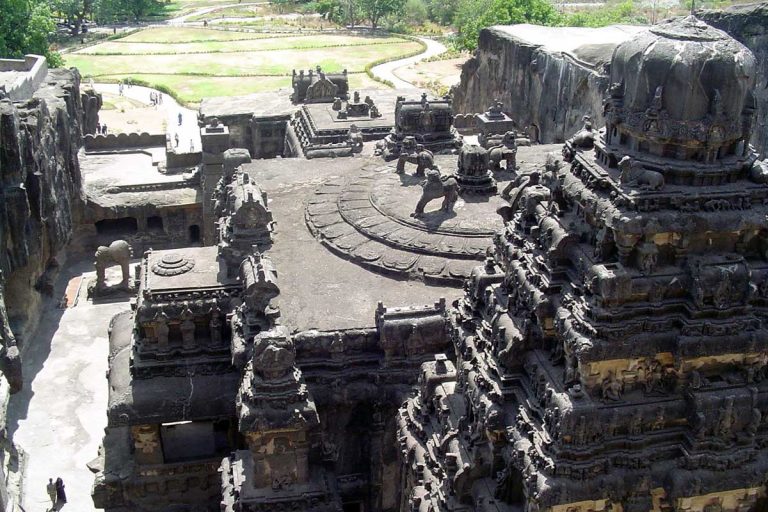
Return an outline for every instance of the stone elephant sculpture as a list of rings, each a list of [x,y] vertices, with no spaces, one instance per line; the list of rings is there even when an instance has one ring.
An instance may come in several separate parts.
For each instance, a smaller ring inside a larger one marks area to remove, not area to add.
[[[423,145],[417,145],[416,150],[411,153],[401,153],[399,156],[396,171],[399,175],[405,172],[405,164],[408,163],[416,164],[417,166],[414,176],[424,176],[425,170],[434,168],[434,155],[430,150],[425,149]]]
[[[500,144],[492,146],[488,149],[489,161],[489,166],[490,170],[495,172],[501,170],[501,161],[506,161],[506,171],[512,171],[517,168],[516,161],[517,148],[516,137],[516,133],[508,130],[505,134]]]
[[[95,265],[97,276],[96,288],[104,288],[106,284],[105,272],[107,267],[113,264],[117,264],[121,266],[122,274],[121,286],[128,287],[130,276],[129,264],[133,254],[132,248],[128,242],[124,240],[118,240],[113,242],[108,246],[99,246],[95,254]]]
[[[768,183],[768,158],[761,161],[755,161],[751,167],[749,171],[749,175],[751,180],[757,183]]]
[[[425,206],[431,201],[435,199],[443,198],[441,209],[444,212],[452,212],[459,195],[459,184],[453,176],[442,177],[439,170],[431,169],[426,172],[426,180],[422,182],[422,195],[417,204],[415,212],[410,215],[417,218],[423,216]]]

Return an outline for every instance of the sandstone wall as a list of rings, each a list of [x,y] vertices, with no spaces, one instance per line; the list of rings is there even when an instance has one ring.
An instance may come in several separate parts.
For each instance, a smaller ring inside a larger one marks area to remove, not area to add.
[[[711,10],[697,12],[698,17],[717,28],[725,31],[746,46],[755,54],[758,67],[758,72],[755,93],[757,111],[753,130],[752,143],[764,158],[768,157],[768,3],[764,2],[760,4],[752,4],[737,6],[721,11]]]

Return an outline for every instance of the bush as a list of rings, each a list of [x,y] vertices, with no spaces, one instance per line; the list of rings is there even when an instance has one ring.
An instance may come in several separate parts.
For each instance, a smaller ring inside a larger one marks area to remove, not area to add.
[[[455,43],[458,49],[475,50],[480,30],[493,25],[504,25],[520,23],[530,23],[542,25],[558,25],[562,17],[548,0],[460,0],[454,19],[458,32]]]
[[[564,17],[561,22],[564,26],[585,27],[601,27],[616,24],[647,24],[649,20],[636,10],[632,0],[626,0],[617,4],[606,4],[600,7],[592,8],[564,15]]]

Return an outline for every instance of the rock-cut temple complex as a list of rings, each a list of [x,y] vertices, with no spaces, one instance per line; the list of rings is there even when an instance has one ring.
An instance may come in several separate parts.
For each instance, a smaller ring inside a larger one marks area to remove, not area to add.
[[[88,466],[95,476],[91,495],[96,508],[114,512],[761,512],[768,508],[768,166],[750,143],[759,103],[755,91],[759,65],[752,51],[726,33],[690,16],[631,31],[613,47],[601,112],[575,112],[583,127],[558,144],[537,144],[501,95],[482,112],[456,114],[454,97],[435,98],[419,90],[350,90],[347,73],[326,74],[321,69],[293,72],[292,91],[204,100],[199,111],[200,147],[187,153],[162,134],[93,135],[102,98],[92,91],[80,95],[78,72],[39,70],[40,79],[6,91],[0,103],[4,199],[28,206],[27,219],[0,211],[9,239],[24,240],[23,233],[44,232],[48,257],[37,260],[15,247],[0,264],[5,274],[5,308],[0,287],[0,389],[5,395],[21,387],[19,352],[11,327],[21,325],[18,293],[31,281],[40,289],[52,288],[53,256],[70,233],[95,261],[96,275],[77,297],[90,304],[123,302],[125,307],[108,323],[107,422],[101,446]],[[34,167],[21,163],[36,143],[53,155]],[[71,208],[69,217],[49,210],[48,188],[63,183],[57,208]],[[39,140],[28,137],[37,120],[50,132]],[[134,174],[114,172],[122,161],[136,167]],[[18,269],[39,269],[37,282]],[[24,63],[12,63],[14,81]]]

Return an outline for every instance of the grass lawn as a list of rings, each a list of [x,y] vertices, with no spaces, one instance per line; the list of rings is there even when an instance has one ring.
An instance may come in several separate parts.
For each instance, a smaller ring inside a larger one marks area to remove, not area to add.
[[[143,75],[139,78],[153,85],[164,85],[174,90],[189,104],[198,104],[204,97],[229,96],[237,96],[260,92],[273,91],[282,88],[289,88],[291,84],[290,77],[206,77],[175,75]],[[367,89],[386,88],[382,84],[371,79],[364,73],[350,75],[350,89]],[[102,79],[109,81],[115,81],[121,79],[124,75],[103,76]]]
[[[135,42],[181,43],[199,41],[225,41],[245,39],[256,39],[266,37],[262,34],[257,34],[240,32],[216,30],[203,28],[171,27],[157,27],[139,31],[128,36],[117,40],[124,43]]]
[[[129,55],[199,53],[263,51],[271,50],[294,49],[340,46],[363,46],[389,44],[410,43],[409,40],[393,37],[388,38],[339,35],[308,34],[301,36],[286,36],[253,38],[243,40],[198,42],[190,43],[157,43],[112,41],[104,43],[75,52],[78,55],[97,55],[101,54],[114,55],[118,54]],[[227,34],[232,32],[218,31]]]
[[[276,10],[269,4],[262,4],[264,5],[237,6],[221,9],[207,13],[194,16],[187,19],[190,21],[197,21],[210,20],[223,17],[230,18],[243,18],[268,15],[276,13]]]
[[[352,87],[369,88],[373,83],[363,72],[367,64],[380,59],[397,57],[420,50],[420,44],[406,39],[395,37],[365,37],[357,35],[319,34],[285,37],[247,37],[253,34],[197,28],[164,27],[144,30],[117,41],[106,42],[66,56],[66,65],[77,67],[83,76],[108,81],[116,81],[129,76],[173,89],[185,102],[198,102],[204,97],[237,95],[267,91],[290,86],[290,75],[293,69],[309,69],[319,65],[329,73],[348,69]]]

